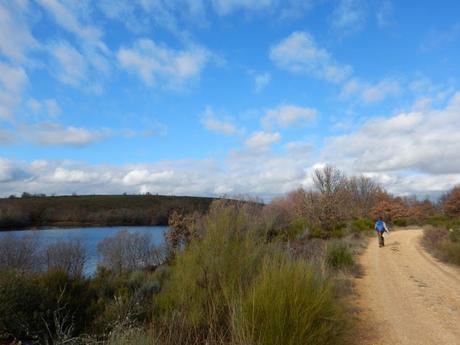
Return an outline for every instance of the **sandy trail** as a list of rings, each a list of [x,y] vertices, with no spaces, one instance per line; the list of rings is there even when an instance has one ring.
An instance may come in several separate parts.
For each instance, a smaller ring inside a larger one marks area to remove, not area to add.
[[[419,242],[422,235],[422,229],[394,231],[386,239],[386,247],[378,248],[377,239],[373,239],[360,259],[364,269],[364,276],[356,280],[357,284],[359,315],[359,344],[369,345],[404,344],[424,345],[429,344],[444,345],[453,344],[460,345],[460,269],[442,263],[432,257],[424,251]]]

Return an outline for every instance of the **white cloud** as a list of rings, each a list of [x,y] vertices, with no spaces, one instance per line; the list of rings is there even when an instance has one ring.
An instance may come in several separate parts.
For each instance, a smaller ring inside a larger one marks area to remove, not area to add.
[[[30,98],[26,103],[27,106],[35,113],[44,112],[47,117],[55,118],[56,117],[61,113],[61,110],[56,100],[54,99],[46,99],[42,101],[32,98]]]
[[[341,97],[345,99],[355,96],[365,103],[374,103],[382,101],[390,97],[394,97],[399,96],[402,92],[402,88],[401,84],[399,80],[395,78],[385,78],[373,84],[362,82],[356,79],[352,79],[348,81],[343,85],[341,93]]]
[[[357,130],[346,135],[330,138],[329,143],[325,151],[325,157],[340,164],[351,166],[352,170],[368,172],[392,172],[415,171],[422,174],[460,174],[460,136],[459,132],[460,118],[460,92],[453,96],[448,104],[440,109],[432,109],[426,108],[416,112],[403,112],[390,117],[370,120]]]
[[[271,77],[270,73],[263,73],[259,74],[255,74],[254,77],[254,84],[255,90],[256,92],[260,92],[268,86],[268,85],[271,81]]]
[[[420,51],[425,52],[432,51],[436,49],[453,43],[458,41],[460,37],[460,22],[458,22],[443,30],[430,30],[428,34],[423,38],[420,44]]]
[[[293,105],[282,105],[276,108],[267,110],[266,114],[261,120],[264,127],[270,128],[274,126],[278,126],[284,128],[296,125],[297,127],[301,127],[309,124],[313,121],[315,117],[317,112],[315,109]]]
[[[290,20],[304,16],[315,4],[317,0],[119,0],[115,1],[107,0],[99,0],[98,4],[100,9],[108,18],[122,22],[128,29],[136,33],[148,32],[157,27],[165,28],[173,33],[182,37],[190,25],[199,26],[208,26],[210,22],[209,16],[216,14],[221,17],[233,15],[239,13],[250,15],[264,14],[282,20]]]
[[[333,26],[341,36],[353,33],[363,28],[366,21],[367,13],[367,4],[366,0],[339,0],[332,14],[331,21]]]
[[[136,33],[149,31],[153,27],[159,27],[164,28],[176,34],[181,34],[184,26],[191,23],[198,25],[206,24],[206,6],[205,1],[201,0],[140,0],[136,1],[130,0],[120,0],[116,2],[108,0],[103,0],[98,3],[100,7],[107,17],[121,21],[128,29]]]
[[[389,79],[384,79],[373,85],[368,85],[363,87],[362,94],[362,98],[364,102],[369,103],[377,102],[382,100],[390,96],[398,96],[401,92],[401,86],[397,80]]]
[[[212,0],[212,5],[213,3],[214,8],[219,15],[227,15],[241,9],[255,11],[265,10],[273,7],[277,2],[276,0]]]
[[[233,135],[238,134],[239,130],[237,128],[233,123],[226,121],[222,121],[216,118],[215,114],[211,107],[208,106],[205,111],[205,113],[201,121],[205,128],[216,133],[225,135],[229,136]]]
[[[59,80],[64,83],[76,87],[86,83],[89,69],[86,59],[75,47],[64,41],[60,41],[52,44],[49,48],[50,52],[54,59],[53,68]]]
[[[15,142],[15,138],[13,134],[12,135],[11,130],[0,128],[0,146],[3,145],[7,145],[11,144]]]
[[[86,183],[98,178],[100,174],[88,172],[83,170],[72,169],[68,169],[61,167],[59,167],[54,170],[52,177],[52,181],[57,183],[61,182],[70,183]]]
[[[166,170],[162,171],[152,172],[147,169],[133,169],[124,176],[122,180],[123,184],[128,185],[137,185],[149,183],[161,183],[170,180],[174,177],[174,170]]]
[[[380,28],[384,28],[388,26],[389,26],[392,21],[393,11],[394,11],[393,6],[393,4],[391,0],[381,0],[376,13],[377,23]]]
[[[9,65],[0,61],[0,119],[11,119],[15,107],[20,103],[22,96],[22,92],[28,81],[27,75],[23,68]]]
[[[21,129],[22,135],[28,141],[41,145],[59,145],[80,146],[84,146],[100,140],[109,135],[111,131],[107,129],[91,130],[83,127],[65,126],[55,123],[39,123],[41,124],[23,126]]]
[[[254,133],[245,141],[245,144],[248,148],[258,150],[267,150],[271,145],[280,141],[281,137],[281,136],[278,132],[272,133],[262,131],[258,131]]]
[[[312,76],[329,82],[338,83],[344,81],[352,72],[352,68],[348,65],[343,65],[336,62],[328,51],[318,46],[312,36],[305,32],[295,32],[274,46],[270,48],[270,58],[277,66],[293,73],[302,74],[307,74]]]
[[[28,11],[27,2],[10,1],[0,2],[0,53],[5,56],[13,62],[29,62],[27,56],[30,51],[39,48],[40,45],[30,32],[25,18],[24,13]]]
[[[90,25],[84,25],[78,18],[79,11],[78,2],[69,2],[63,3],[58,0],[37,0],[38,3],[49,12],[60,26],[82,39],[86,41],[97,42],[101,39],[102,33],[99,29]]]
[[[284,147],[288,154],[292,155],[301,156],[306,156],[306,155],[311,153],[313,149],[313,145],[312,144],[308,142],[296,141],[292,141],[285,144]]]
[[[202,70],[210,59],[211,55],[206,49],[200,47],[194,46],[184,50],[176,50],[160,45],[149,39],[141,39],[136,41],[130,49],[125,47],[118,50],[117,55],[117,59],[122,67],[137,74],[147,85],[161,84],[167,87],[178,88],[184,87],[186,84],[200,76]]]
[[[111,52],[103,41],[103,31],[97,27],[91,24],[86,24],[94,20],[89,14],[94,10],[88,7],[90,3],[77,1],[41,0],[37,0],[40,5],[51,15],[59,26],[75,36],[75,46],[66,41],[62,40],[48,44],[47,48],[50,54],[53,59],[51,68],[54,69],[59,80],[64,83],[76,87],[83,87],[87,90],[95,92],[100,92],[102,88],[102,77],[108,74],[111,66]],[[59,66],[57,69],[55,65]]]

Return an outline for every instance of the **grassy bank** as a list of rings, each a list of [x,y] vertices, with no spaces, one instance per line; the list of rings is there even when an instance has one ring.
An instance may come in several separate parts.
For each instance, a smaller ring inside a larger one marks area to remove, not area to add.
[[[173,210],[177,210],[183,213],[189,213],[196,212],[205,213],[214,199],[210,198],[151,195],[95,195],[91,196],[60,196],[38,197],[30,196],[19,198],[8,198],[0,199],[0,229],[10,229],[51,226],[65,227],[94,226],[151,225],[167,225],[169,216]]]
[[[147,238],[139,239],[128,233],[121,233],[105,241],[100,247],[102,258],[99,269],[94,277],[83,277],[81,266],[69,265],[69,261],[81,263],[76,257],[78,245],[60,244],[64,251],[54,247],[44,251],[33,251],[33,242],[13,243],[11,238],[4,244],[17,250],[0,251],[9,254],[4,257],[0,254],[0,335],[10,339],[25,339],[56,344],[160,344],[164,345],[219,344],[343,344],[350,324],[342,298],[341,278],[354,268],[354,253],[362,242],[361,237],[366,230],[343,230],[349,234],[342,238],[327,239],[310,237],[307,228],[297,229],[286,238],[286,231],[273,231],[271,217],[259,204],[221,200],[213,203],[205,216],[184,217],[175,231],[184,241],[167,242],[168,248],[147,247]],[[26,252],[34,259],[18,265]],[[44,266],[36,266],[45,257]]]

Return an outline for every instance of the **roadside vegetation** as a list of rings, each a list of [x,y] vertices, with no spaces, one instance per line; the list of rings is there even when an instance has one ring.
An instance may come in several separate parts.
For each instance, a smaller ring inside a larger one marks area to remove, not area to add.
[[[170,230],[166,232],[163,246],[155,246],[148,236],[121,232],[102,241],[97,248],[101,257],[96,274],[90,277],[83,276],[86,252],[79,242],[62,242],[46,247],[40,245],[39,237],[17,238],[9,236],[0,237],[0,338],[47,344],[140,344],[177,345],[208,344],[212,345],[329,344],[354,343],[349,334],[353,327],[353,313],[346,301],[352,289],[350,278],[361,273],[354,257],[365,248],[367,238],[372,234],[373,218],[382,215],[390,224],[432,221],[442,211],[427,200],[395,198],[367,177],[347,177],[340,170],[327,166],[314,172],[314,190],[298,189],[265,205],[251,200],[214,200],[205,212],[184,212],[177,210],[169,213]]]
[[[425,226],[423,240],[424,246],[435,256],[441,260],[455,264],[460,265],[460,187],[456,187],[443,196],[441,200],[442,213],[439,215],[430,219],[427,226]]]

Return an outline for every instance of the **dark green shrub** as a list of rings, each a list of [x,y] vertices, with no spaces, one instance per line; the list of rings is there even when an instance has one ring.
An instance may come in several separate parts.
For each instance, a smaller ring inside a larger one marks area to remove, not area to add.
[[[44,331],[44,324],[42,320],[45,306],[42,304],[44,299],[44,292],[36,283],[32,277],[19,274],[14,271],[2,271],[0,274],[0,334],[4,333],[19,339],[35,338],[36,339],[42,336]]]
[[[89,282],[86,278],[75,276],[71,276],[66,272],[62,270],[52,270],[40,275],[37,279],[37,285],[44,294],[42,300],[44,312],[43,319],[49,331],[51,337],[57,336],[57,330],[61,328],[66,330],[68,336],[75,336],[89,328],[94,317],[91,306],[96,297],[95,291],[91,289]]]
[[[395,226],[404,227],[408,226],[408,220],[404,218],[400,218],[402,219],[397,219],[393,221],[393,223]]]
[[[354,260],[353,255],[351,251],[345,243],[339,242],[333,242],[327,246],[326,253],[326,263],[331,267],[335,269],[342,269],[351,268],[354,264]]]
[[[356,233],[365,232],[373,229],[374,227],[374,223],[369,219],[365,218],[361,218],[351,222],[350,226],[351,232]]]
[[[286,241],[291,241],[302,237],[302,236],[307,234],[310,227],[307,219],[303,218],[297,218],[293,220],[292,220],[288,226],[282,230],[280,231],[279,236],[281,240]]]

